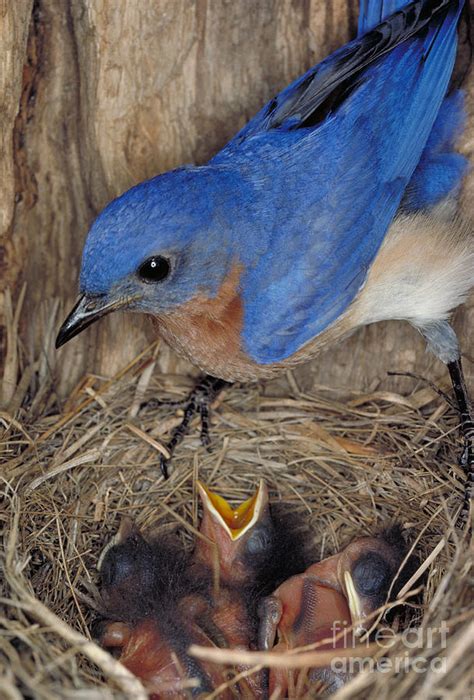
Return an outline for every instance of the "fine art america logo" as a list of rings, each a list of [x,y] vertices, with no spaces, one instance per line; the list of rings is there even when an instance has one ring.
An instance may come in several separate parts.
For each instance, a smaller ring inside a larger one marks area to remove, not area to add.
[[[449,629],[444,620],[439,627],[417,628],[409,628],[398,634],[389,627],[380,627],[375,634],[370,636],[370,642],[366,631],[358,629],[356,636],[353,629],[340,622],[335,621],[332,626],[332,645],[335,650],[342,649],[356,648],[359,655],[362,650],[364,643],[367,647],[374,644],[382,650],[388,650],[396,644],[401,645],[405,649],[405,653],[396,655],[393,659],[385,656],[378,658],[371,656],[354,655],[334,656],[330,665],[333,672],[341,674],[354,674],[364,671],[395,672],[408,672],[423,673],[430,671],[442,673],[446,672],[446,658],[442,656],[433,656],[428,652],[434,648],[445,649]],[[423,650],[423,656],[412,652],[417,650]],[[362,643],[360,637],[366,638]]]

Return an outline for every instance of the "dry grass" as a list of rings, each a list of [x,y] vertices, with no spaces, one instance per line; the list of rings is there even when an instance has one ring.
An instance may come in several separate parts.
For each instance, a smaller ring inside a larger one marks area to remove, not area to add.
[[[469,611],[471,574],[467,538],[452,526],[462,496],[462,474],[456,462],[459,449],[456,414],[444,399],[422,383],[410,397],[386,393],[353,396],[343,401],[323,387],[316,395],[302,395],[290,377],[285,398],[266,397],[262,386],[233,387],[220,399],[213,415],[213,452],[206,452],[194,431],[177,452],[171,478],[164,482],[157,469],[159,445],[180,418],[166,409],[136,413],[142,396],[184,397],[192,381],[182,376],[161,376],[153,372],[157,347],[153,345],[111,381],[87,376],[64,404],[59,403],[46,371],[39,381],[37,368],[30,368],[30,378],[9,391],[14,412],[1,412],[3,465],[2,552],[4,575],[1,594],[0,698],[146,698],[138,682],[89,639],[97,592],[97,559],[104,545],[116,531],[123,515],[132,516],[144,530],[178,529],[185,543],[190,545],[198,519],[196,481],[198,477],[233,500],[240,501],[253,492],[260,476],[269,484],[273,500],[280,500],[305,520],[315,557],[327,556],[356,535],[375,531],[392,520],[401,522],[421,562],[427,561],[427,577],[423,586],[421,604],[411,604],[411,624],[425,631],[424,648],[409,650],[410,660],[420,656],[445,659],[442,670],[360,673],[337,697],[372,698],[468,698],[471,661],[468,651],[474,635]],[[401,659],[406,649],[401,640],[387,653],[390,660]],[[439,631],[442,622],[449,628],[446,649]]]

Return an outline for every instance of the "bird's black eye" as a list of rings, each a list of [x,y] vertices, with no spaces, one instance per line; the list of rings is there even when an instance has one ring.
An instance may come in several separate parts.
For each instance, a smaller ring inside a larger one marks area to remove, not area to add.
[[[165,279],[169,274],[171,268],[169,260],[162,256],[152,256],[139,266],[138,272],[139,276],[146,282],[159,282]]]
[[[257,524],[254,528],[247,541],[246,545],[246,549],[249,554],[254,555],[260,554],[268,551],[272,545],[272,537],[268,527]]]
[[[353,568],[352,575],[356,588],[361,595],[368,596],[375,596],[387,592],[390,585],[391,577],[390,565],[377,552],[370,552],[360,557]]]

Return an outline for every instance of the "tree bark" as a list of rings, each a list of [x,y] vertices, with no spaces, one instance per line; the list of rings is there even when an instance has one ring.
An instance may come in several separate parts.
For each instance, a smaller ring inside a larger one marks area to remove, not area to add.
[[[110,199],[145,178],[187,162],[203,163],[222,146],[263,104],[290,81],[355,34],[359,0],[99,0],[0,0],[1,63],[0,88],[1,175],[0,188],[2,263],[0,309],[5,327],[11,317],[7,289],[16,301],[25,282],[27,292],[21,315],[18,372],[39,358],[40,374],[53,373],[58,391],[64,396],[86,371],[110,376],[154,338],[147,320],[131,315],[113,314],[56,353],[53,348],[56,331],[76,295],[82,245],[91,221]],[[387,370],[411,370],[436,379],[445,369],[426,353],[424,343],[407,324],[389,323],[366,328],[297,374],[304,388],[320,384],[349,389],[368,389],[380,385],[409,389],[405,379],[386,379]],[[457,312],[456,325],[465,352],[469,350],[474,309]],[[190,368],[163,347],[159,364],[163,371],[177,372]],[[463,202],[467,215],[471,213],[474,177],[469,176]],[[460,146],[470,156],[474,150],[473,129],[469,127]],[[468,108],[471,113],[474,99],[473,80],[468,79]]]

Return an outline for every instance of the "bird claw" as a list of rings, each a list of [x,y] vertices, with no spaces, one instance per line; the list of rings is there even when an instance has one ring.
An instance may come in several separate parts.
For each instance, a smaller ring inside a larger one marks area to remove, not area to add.
[[[461,455],[459,459],[459,464],[466,473],[468,477],[469,474],[469,466],[474,464],[474,455],[472,441],[465,437],[463,449]]]
[[[458,528],[463,529],[468,526],[471,506],[474,493],[474,449],[473,440],[471,435],[464,435],[464,447],[460,458],[459,463],[465,474],[464,497],[463,504],[458,516],[456,524]]]
[[[160,454],[159,459],[159,464],[161,473],[165,480],[169,478],[168,463],[170,458],[166,458],[164,455]]]
[[[167,401],[154,398],[152,398],[142,402],[141,401],[139,410],[146,408],[156,409],[157,408],[173,408],[177,409],[184,408],[186,404],[187,399]]]
[[[203,446],[209,449],[211,441],[209,430],[209,407],[222,389],[230,384],[226,381],[207,375],[196,386],[185,400],[168,402],[152,399],[142,403],[141,407],[155,408],[159,407],[182,408],[184,413],[181,423],[173,429],[169,442],[165,446],[170,456],[160,455],[160,469],[163,476],[166,480],[169,475],[168,467],[175,450],[189,431],[191,422],[196,414],[200,416],[201,426],[200,439]]]

